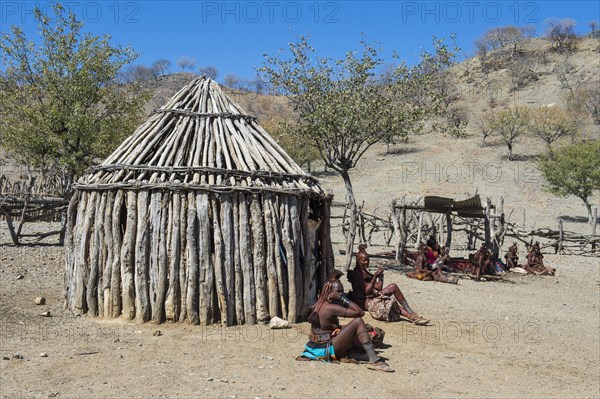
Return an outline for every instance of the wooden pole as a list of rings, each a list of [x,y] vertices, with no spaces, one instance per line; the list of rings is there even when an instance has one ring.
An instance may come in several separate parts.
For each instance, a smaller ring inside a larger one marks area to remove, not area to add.
[[[595,236],[597,231],[598,215],[598,207],[594,207],[593,213],[592,224],[592,230],[591,232],[593,236]],[[595,252],[596,248],[596,243],[594,240],[592,243],[592,251]]]
[[[235,279],[233,238],[232,199],[230,194],[223,194],[221,197],[221,211],[220,216],[223,252],[223,264],[225,288],[225,300],[227,304],[226,320],[222,320],[229,326],[234,325],[236,320],[235,297]]]
[[[153,252],[158,252],[158,279],[156,291],[156,303],[155,308],[152,309],[153,319],[156,323],[161,323],[165,320],[166,314],[166,304],[167,292],[170,284],[168,280],[169,270],[168,256],[169,236],[165,232],[172,227],[168,225],[169,217],[169,210],[170,194],[163,194],[162,199],[162,203],[160,203],[160,224],[159,228],[163,233],[160,239],[158,248],[153,248]],[[173,195],[179,196],[178,192]],[[173,233],[171,230],[171,236]]]
[[[179,271],[181,256],[180,214],[181,210],[181,195],[176,192],[171,197],[171,202],[172,206],[170,214],[170,224],[171,234],[170,245],[169,268],[169,285],[167,291],[167,297],[165,305],[165,316],[167,320],[177,321],[180,313],[180,290]]]
[[[298,299],[296,280],[296,265],[294,257],[294,239],[292,231],[291,203],[291,199],[282,198],[282,203],[281,210],[282,238],[281,236],[282,243],[285,249],[286,256],[285,263],[287,270],[287,279],[288,311],[287,320],[293,323],[296,321],[297,313],[297,297]]]
[[[149,300],[149,269],[149,259],[148,255],[149,249],[149,245],[148,200],[148,191],[140,191],[137,196],[137,230],[135,240],[135,267],[134,276],[135,298],[135,312],[136,322],[141,323],[149,321],[151,308]]]
[[[99,194],[99,201],[96,201],[95,210],[94,221],[91,227],[93,234],[91,234],[92,241],[90,243],[90,262],[89,277],[86,286],[86,299],[89,313],[93,316],[99,316],[99,303],[98,299],[99,287],[102,284],[98,282],[101,275],[101,264],[100,253],[102,246],[102,229],[100,228],[104,214],[104,208],[106,204],[106,192]]]
[[[223,241],[221,229],[219,208],[217,199],[212,198],[211,202],[213,226],[214,254],[214,274],[217,298],[220,314],[220,320],[222,324],[226,324],[228,312],[227,310],[228,306],[226,295],[223,255]]]
[[[199,273],[198,252],[198,220],[196,210],[195,199],[193,193],[189,193],[188,198],[187,225],[186,242],[187,240],[187,289],[186,300],[187,316],[191,324],[199,324],[199,310],[198,303],[199,299],[198,282]]]
[[[159,245],[161,236],[167,234],[166,230],[162,230],[160,223],[161,217],[161,203],[162,199],[160,190],[153,190],[150,195],[149,214],[149,224],[148,229],[150,230],[149,234],[150,246],[148,275],[149,279],[149,295],[152,311],[151,318],[156,322],[158,315],[156,312],[157,308],[158,267]]]
[[[424,213],[421,209],[419,212],[418,223],[418,227],[417,236],[415,244],[415,249],[419,249],[418,248],[421,242],[422,238],[421,239],[422,234],[423,214]]]
[[[179,268],[179,285],[180,313],[177,319],[179,321],[184,321],[187,317],[187,307],[186,303],[187,293],[187,268],[188,262],[186,254],[187,254],[187,230],[188,208],[189,205],[194,206],[188,203],[188,196],[185,194],[181,194],[181,208],[179,216],[180,217],[179,230],[181,245],[180,254],[181,252],[181,262]]]
[[[330,223],[331,215],[331,206],[332,198],[323,200],[322,214],[323,220],[321,226],[321,239],[322,267],[323,267],[321,275],[322,279],[319,284],[323,283],[328,275],[330,275],[335,269],[335,264],[331,239],[331,227]]]
[[[559,220],[558,227],[559,231],[558,248],[558,253],[561,254],[563,253],[563,220],[561,217]]]
[[[287,287],[288,283],[287,271],[287,267],[282,249],[283,245],[282,229],[285,218],[285,214],[282,212],[283,208],[283,203],[279,203],[284,199],[280,198],[272,197],[272,201],[269,202],[272,209],[273,217],[273,229],[275,241],[274,248],[276,273],[278,277],[278,287],[281,313],[281,317],[288,320],[288,304],[289,292]]]
[[[102,309],[102,313],[103,317],[112,317],[112,304],[111,306],[112,296],[110,291],[112,272],[113,258],[114,254],[113,249],[112,226],[112,214],[114,205],[115,193],[112,191],[108,191],[106,202],[103,210],[104,214],[103,216],[102,225],[97,227],[102,229],[104,237],[103,242],[103,248],[106,252],[103,268],[102,284],[99,288],[102,292],[103,303],[99,302],[99,309]]]
[[[397,262],[401,262],[402,256],[400,252],[401,242],[402,241],[400,228],[400,224],[398,215],[398,211],[396,209],[397,200],[393,199],[390,205],[391,218],[394,230],[394,235],[396,239],[395,248],[396,250],[395,259]]]
[[[484,232],[485,242],[486,248],[490,248],[491,235],[490,232],[490,220],[491,204],[491,200],[487,197],[484,219]]]
[[[302,286],[302,299],[300,307],[300,314],[303,315],[308,314],[308,309],[312,304],[309,297],[310,291],[310,284],[313,272],[312,269],[313,264],[312,259],[311,238],[312,232],[310,228],[309,217],[309,198],[304,198],[299,201],[301,232],[301,238],[302,270],[303,270],[301,282]]]
[[[135,289],[133,281],[134,277],[133,275],[135,255],[136,232],[137,218],[137,206],[136,193],[130,190],[127,194],[127,217],[126,228],[123,239],[123,244],[121,250],[122,296],[122,315],[125,320],[132,320],[135,315],[135,306],[134,302],[135,294]]]
[[[111,224],[112,234],[113,258],[112,260],[110,285],[111,301],[111,317],[116,318],[121,314],[122,304],[122,300],[121,283],[122,279],[121,266],[121,250],[123,238],[123,234],[121,222],[122,207],[125,195],[123,191],[119,190],[116,195],[114,201]]]
[[[302,242],[300,218],[300,212],[298,208],[298,197],[291,195],[288,200],[289,205],[290,229],[292,240],[292,267],[290,267],[290,271],[293,275],[293,279],[288,279],[295,285],[296,305],[295,314],[289,320],[296,323],[302,304],[303,293],[302,274],[302,269],[300,263],[300,250]]]
[[[91,237],[95,207],[96,202],[99,200],[99,193],[91,193],[86,200],[85,213],[77,218],[82,220],[82,228],[77,233],[80,238],[78,256],[78,262],[76,268],[75,306],[75,311],[80,314],[88,312],[88,306],[86,300],[86,286],[90,272],[89,260],[90,256]]]
[[[263,201],[263,206],[265,222],[266,242],[266,247],[267,251],[266,258],[266,264],[268,295],[268,309],[270,318],[281,315],[280,314],[278,287],[278,277],[275,264],[275,257],[279,255],[279,249],[275,247],[275,242],[273,208],[270,203],[271,201],[271,194],[265,194]]]
[[[210,250],[210,237],[211,227],[209,213],[209,203],[207,194],[196,194],[196,202],[198,222],[198,237],[199,281],[199,324],[206,325],[210,323],[209,314],[212,307],[212,298],[210,294],[212,286],[212,269]]]
[[[240,234],[239,247],[243,286],[243,306],[245,323],[250,324],[256,324],[256,293],[252,251],[251,240],[251,232],[249,224],[251,220],[248,210],[247,196],[240,193],[238,197],[239,201],[239,236]]]
[[[437,242],[441,244],[444,234],[444,225],[445,219],[440,213],[439,218],[439,227],[437,239]]]
[[[405,207],[400,210],[399,222],[400,232],[400,244],[396,256],[396,260],[400,262],[400,265],[404,266],[404,258],[405,260],[404,254],[408,237],[408,230],[406,213],[407,211]]]
[[[453,225],[452,220],[452,216],[450,212],[445,213],[446,220],[447,232],[446,240],[445,244],[446,254],[449,254],[451,246],[452,240]]]
[[[260,203],[259,195],[253,194],[250,209],[252,229],[251,228],[252,235],[251,239],[253,259],[253,273],[255,281],[255,289],[257,320],[263,322],[267,321],[269,316],[266,265],[265,242],[265,230],[264,217]]]
[[[80,192],[75,192],[70,201],[67,214],[67,222],[65,242],[65,259],[64,292],[64,305],[65,309],[71,308],[71,300],[74,287],[74,272],[76,252],[74,233],[78,215],[77,211],[81,206],[81,196]],[[11,216],[6,216],[7,220]]]
[[[235,298],[235,312],[236,320],[235,324],[244,324],[245,320],[243,290],[244,292],[244,279],[240,256],[240,239],[241,231],[240,233],[239,195],[233,194],[232,196],[233,222],[232,241],[232,245],[234,265],[234,276]],[[246,257],[249,255],[243,255]]]

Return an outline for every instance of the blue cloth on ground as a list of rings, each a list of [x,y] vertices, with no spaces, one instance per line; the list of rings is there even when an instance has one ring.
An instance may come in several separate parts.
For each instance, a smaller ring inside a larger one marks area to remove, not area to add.
[[[325,343],[320,344],[316,344],[312,342],[305,344],[305,348],[301,355],[303,357],[313,360],[332,361],[330,360],[335,359],[335,355],[334,348],[330,341]]]

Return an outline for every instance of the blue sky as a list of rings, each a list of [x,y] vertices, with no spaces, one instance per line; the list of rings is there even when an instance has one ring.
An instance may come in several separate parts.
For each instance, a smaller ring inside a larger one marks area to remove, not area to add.
[[[447,37],[454,32],[458,34],[458,43],[467,56],[473,53],[473,41],[491,27],[510,25],[534,25],[538,35],[543,33],[545,20],[549,18],[571,18],[577,21],[577,30],[579,34],[589,32],[588,21],[600,21],[600,2],[596,0],[584,1],[318,1],[285,1],[281,0],[249,1],[63,1],[65,7],[70,8],[85,25],[85,29],[95,34],[111,34],[113,44],[130,45],[141,54],[136,63],[147,65],[160,58],[166,58],[173,63],[172,72],[179,71],[176,62],[181,55],[195,59],[197,65],[215,65],[219,71],[219,81],[229,72],[248,79],[255,75],[255,67],[262,65],[264,53],[274,54],[299,35],[309,35],[311,42],[321,56],[339,57],[347,51],[355,48],[364,35],[367,41],[380,43],[386,56],[390,56],[394,50],[411,63],[416,60],[421,48],[430,48],[433,36]],[[36,33],[32,9],[37,4],[51,16],[50,1],[5,1],[0,2],[0,31],[6,31],[11,24],[23,27],[30,38]]]

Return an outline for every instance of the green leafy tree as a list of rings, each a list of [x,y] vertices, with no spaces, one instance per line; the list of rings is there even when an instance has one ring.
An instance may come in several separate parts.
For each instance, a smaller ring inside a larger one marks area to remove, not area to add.
[[[514,159],[513,152],[513,148],[514,144],[519,137],[529,130],[529,124],[530,112],[527,107],[519,105],[496,111],[492,111],[485,116],[484,128],[488,131],[499,134],[507,146],[508,152],[508,159],[512,161]]]
[[[592,212],[591,205],[589,201],[595,191],[600,190],[600,140],[594,140],[594,141],[565,145],[553,151],[553,157],[542,158],[537,165],[547,181],[547,190],[555,195],[563,197],[573,195],[579,198],[584,202],[588,215],[589,221],[592,222]]]
[[[326,165],[341,175],[345,185],[350,212],[349,227],[346,245],[346,258],[342,267],[347,271],[351,262],[357,222],[357,207],[349,171],[354,168],[364,153],[377,142],[403,136],[420,129],[422,121],[428,111],[439,106],[439,101],[427,87],[446,62],[454,57],[452,51],[440,40],[434,42],[436,54],[424,54],[420,66],[410,68],[403,63],[384,76],[377,73],[383,63],[379,56],[380,50],[362,41],[359,50],[348,52],[344,58],[336,60],[316,56],[315,50],[302,35],[297,42],[289,45],[290,54],[286,57],[282,54],[276,57],[265,55],[265,64],[259,71],[278,93],[288,96],[294,108],[296,119],[286,127],[286,133],[311,141]]]
[[[0,133],[1,143],[24,163],[60,177],[63,182],[63,192],[68,198],[74,179],[78,176],[98,158],[108,155],[121,140],[128,135],[138,120],[147,97],[139,94],[139,89],[133,85],[123,85],[118,82],[118,71],[135,59],[136,55],[131,49],[111,46],[108,36],[98,37],[82,32],[83,25],[72,13],[67,13],[59,3],[53,6],[54,15],[52,20],[36,7],[34,13],[41,38],[34,41],[28,40],[20,27],[12,26],[9,32],[3,33],[0,42],[3,66],[0,78]]]

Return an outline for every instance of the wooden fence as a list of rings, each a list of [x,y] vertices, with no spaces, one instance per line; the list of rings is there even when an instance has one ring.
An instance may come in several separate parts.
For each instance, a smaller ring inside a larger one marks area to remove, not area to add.
[[[11,181],[6,175],[0,175],[0,218],[6,222],[12,240],[15,245],[20,245],[23,237],[35,237],[38,241],[49,236],[59,234],[59,244],[63,243],[64,232],[65,213],[69,202],[62,196],[63,186],[59,179],[36,176],[29,174],[25,180]],[[60,221],[63,223],[60,230],[33,233],[27,234],[22,231],[26,222],[40,222],[56,222]]]
[[[548,253],[552,253],[600,257],[600,235],[597,234],[598,208],[594,209],[594,218],[590,226],[590,235],[564,229],[565,221],[560,220],[556,229],[546,227],[533,229],[505,220],[502,201],[498,205],[488,204],[484,210],[488,218],[467,218],[449,214],[434,214],[418,209],[420,199],[409,203],[403,199],[399,203],[395,200],[386,211],[368,213],[359,208],[357,234],[360,240],[371,245],[394,246],[398,252],[406,248],[417,248],[418,244],[427,240],[428,236],[434,236],[441,245],[456,250],[476,250],[479,242],[485,242],[492,247],[496,246],[496,253],[500,252],[504,242],[509,240],[522,242],[528,248],[536,241],[540,241],[540,247]],[[347,207],[341,217],[344,236],[347,231]],[[405,208],[405,213],[397,211]]]

